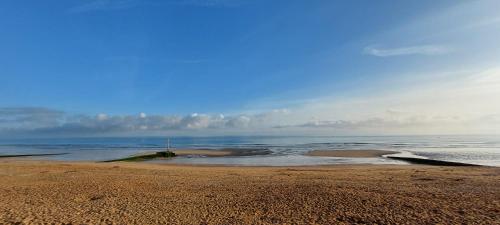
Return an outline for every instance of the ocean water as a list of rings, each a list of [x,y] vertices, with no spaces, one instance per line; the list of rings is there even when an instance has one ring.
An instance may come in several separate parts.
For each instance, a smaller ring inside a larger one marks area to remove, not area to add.
[[[357,163],[386,164],[405,164],[404,162],[383,158],[348,158],[314,157],[304,156],[306,152],[317,149],[326,150],[389,150],[398,151],[407,156],[494,166],[500,166],[500,136],[358,136],[354,137],[334,136],[330,137],[272,136],[229,136],[225,137],[171,137],[170,142],[174,148],[207,148],[211,149],[226,148],[256,148],[269,150],[271,153],[267,155],[236,157],[178,157],[171,159],[153,161],[157,163],[185,163],[281,166],[286,165],[311,165]],[[142,152],[166,149],[166,137],[128,137],[114,138],[97,138],[11,139],[0,139],[0,155],[19,154],[68,153],[64,155],[32,157],[38,159],[80,161],[99,161],[119,158]]]

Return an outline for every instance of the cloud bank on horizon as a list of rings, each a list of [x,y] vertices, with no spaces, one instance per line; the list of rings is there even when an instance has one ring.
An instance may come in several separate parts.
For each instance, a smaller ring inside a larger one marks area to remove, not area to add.
[[[354,3],[323,1],[313,3],[277,1],[273,3],[220,0],[139,1],[131,0],[94,0],[62,7],[60,15],[46,15],[41,8],[38,20],[19,18],[26,27],[43,25],[46,19],[53,29],[63,28],[58,37],[42,34],[44,30],[24,30],[6,22],[8,14],[0,16],[7,35],[0,38],[6,50],[18,48],[17,54],[0,53],[0,82],[3,86],[0,91],[0,137],[23,136],[191,135],[385,135],[436,134],[500,134],[500,44],[497,39],[500,35],[500,17],[496,11],[500,6],[498,1],[433,2],[401,3],[381,2],[371,11],[358,12],[359,6]],[[38,34],[37,39],[15,39],[22,35]],[[73,48],[78,54],[68,53],[67,48]],[[392,17],[400,17],[401,21],[393,22]],[[99,20],[105,24],[93,27]],[[67,26],[77,26],[75,31]]]
[[[301,104],[290,109],[277,109],[259,112],[252,112],[228,115],[220,114],[205,114],[193,113],[185,116],[173,115],[149,115],[143,112],[132,115],[110,115],[103,113],[92,115],[73,114],[54,109],[38,107],[8,107],[0,108],[0,131],[3,135],[64,136],[135,135],[224,135],[253,134],[258,135],[281,134],[301,135],[305,134],[316,135],[363,135],[386,134],[396,135],[421,134],[498,134],[500,123],[500,106],[497,102],[500,95],[500,68],[486,71],[469,71],[445,74],[431,75],[420,82],[429,83],[425,85],[404,86],[404,91],[396,90],[369,96],[322,99]],[[429,84],[431,79],[435,83]]]

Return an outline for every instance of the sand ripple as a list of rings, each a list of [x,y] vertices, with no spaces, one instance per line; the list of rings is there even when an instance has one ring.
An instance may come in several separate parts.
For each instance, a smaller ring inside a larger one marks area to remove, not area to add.
[[[0,161],[0,224],[65,223],[79,224],[83,223],[132,224],[349,224],[357,223],[384,224],[499,224],[500,218],[500,168],[480,168],[412,166],[359,166],[291,167],[215,167],[141,164],[133,163],[78,163],[22,161]]]

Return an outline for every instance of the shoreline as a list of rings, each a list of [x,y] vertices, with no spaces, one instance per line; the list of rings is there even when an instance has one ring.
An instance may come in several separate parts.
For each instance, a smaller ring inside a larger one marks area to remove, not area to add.
[[[408,162],[412,164],[431,165],[432,166],[452,166],[471,167],[484,167],[484,165],[466,163],[449,161],[431,159],[421,158],[394,156],[386,156],[386,158],[403,161]]]
[[[273,153],[269,149],[265,148],[226,148],[216,149],[200,148],[198,149],[171,149],[170,151],[174,152],[178,156],[195,156],[214,157],[237,156],[248,156],[267,155]]]
[[[310,156],[327,157],[336,157],[357,158],[371,158],[380,157],[384,155],[394,154],[401,153],[397,151],[379,150],[313,150],[308,152],[304,155]]]
[[[229,148],[215,149],[211,149],[201,148],[199,149],[169,149],[161,151],[153,151],[143,152],[136,154],[131,155],[124,158],[120,158],[108,160],[100,161],[101,162],[115,162],[124,161],[133,162],[150,161],[160,159],[171,159],[175,157],[218,157],[241,156],[250,156],[265,155],[273,153],[270,150],[266,149]]]
[[[500,205],[498,181],[500,174],[500,168],[478,167],[442,167],[418,165],[341,165],[261,167],[154,164],[117,162],[109,163],[0,160],[0,203],[0,223],[38,223],[42,222],[73,223],[100,223],[104,222],[145,224],[158,223],[183,224],[236,224],[315,223],[319,224],[350,223],[478,223],[493,224],[500,219],[499,211]]]
[[[41,154],[20,154],[4,155],[0,155],[0,158],[12,158],[25,157],[29,157],[46,156],[50,156],[65,155],[70,153],[43,153]]]
[[[126,157],[101,161],[88,161],[68,160],[60,160],[66,162],[96,162],[100,163],[123,162],[146,162],[156,164],[154,160],[168,160],[177,157],[183,158],[200,157],[214,158],[215,157],[231,157],[248,156],[271,155],[272,153],[268,148],[224,148],[218,149],[198,148],[196,149],[170,149],[170,152],[176,155],[171,155],[166,151],[148,151],[130,155]],[[385,150],[313,150],[303,154],[304,156],[319,157],[358,158],[383,158],[398,161],[402,161],[414,165],[447,166],[485,167],[492,167],[484,165],[459,162],[430,159],[413,157],[406,157],[394,155],[402,152]],[[5,155],[0,155],[0,159],[27,159],[39,161],[36,157],[41,156],[53,156],[69,154],[70,153],[48,153],[44,154],[27,154]],[[254,165],[238,164],[214,163],[194,163],[169,163],[173,165],[180,165],[185,164],[195,166],[199,164],[212,166],[251,167]],[[332,163],[331,164],[291,165],[256,165],[256,167],[262,166],[269,167],[278,167],[285,166],[289,167],[341,165],[346,163]],[[371,165],[377,165],[378,163],[348,163],[346,165],[360,165],[364,164]],[[58,162],[59,160],[44,159],[43,161],[53,161]],[[381,165],[393,165],[390,163],[381,163]],[[168,153],[166,154],[158,154],[160,153]]]

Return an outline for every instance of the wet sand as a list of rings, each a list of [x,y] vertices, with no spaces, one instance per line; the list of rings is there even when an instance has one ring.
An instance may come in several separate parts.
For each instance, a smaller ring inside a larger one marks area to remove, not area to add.
[[[351,224],[355,223],[402,224],[500,224],[500,169],[488,167],[447,167],[379,165],[353,165],[298,167],[235,167],[163,165],[136,163],[83,163],[0,160],[0,224],[25,223],[70,223],[165,224]]]
[[[209,157],[217,157],[228,156],[232,155],[233,152],[232,151],[222,150],[214,150],[194,149],[180,149],[178,150],[173,150],[173,151],[177,156],[181,156],[198,155]]]
[[[20,154],[4,155],[0,155],[0,158],[9,158],[26,157],[30,157],[47,156],[51,156],[64,155],[69,153],[46,153],[44,154]]]
[[[447,161],[440,160],[421,158],[408,157],[392,156],[387,156],[387,158],[397,160],[404,161],[415,164],[433,165],[438,166],[469,166],[467,167],[474,166],[482,166],[482,165],[466,163]]]
[[[195,156],[214,157],[237,156],[247,156],[264,155],[272,153],[267,149],[256,149],[234,148],[224,148],[222,149],[171,149],[168,151],[174,152],[176,156]],[[138,156],[157,153],[155,151],[150,151],[144,152],[134,155]]]
[[[212,157],[235,156],[247,156],[264,155],[269,154],[272,152],[271,151],[267,149],[263,149],[255,148],[257,149],[245,148],[224,148],[222,149],[173,149],[172,151],[178,156],[184,156],[195,155],[208,157]]]
[[[205,157],[214,157],[237,156],[247,156],[264,155],[272,153],[267,149],[255,149],[233,148],[225,148],[223,149],[172,149],[160,151],[152,151],[142,152],[123,158],[113,159],[101,161],[102,162],[118,162],[122,161],[129,162],[137,162],[153,160],[158,159],[170,159],[174,157],[189,157],[193,156],[196,157],[200,156]]]
[[[312,156],[335,157],[341,157],[360,158],[367,158],[380,157],[384,155],[399,153],[399,152],[394,151],[376,150],[314,150],[307,153],[305,155]]]

